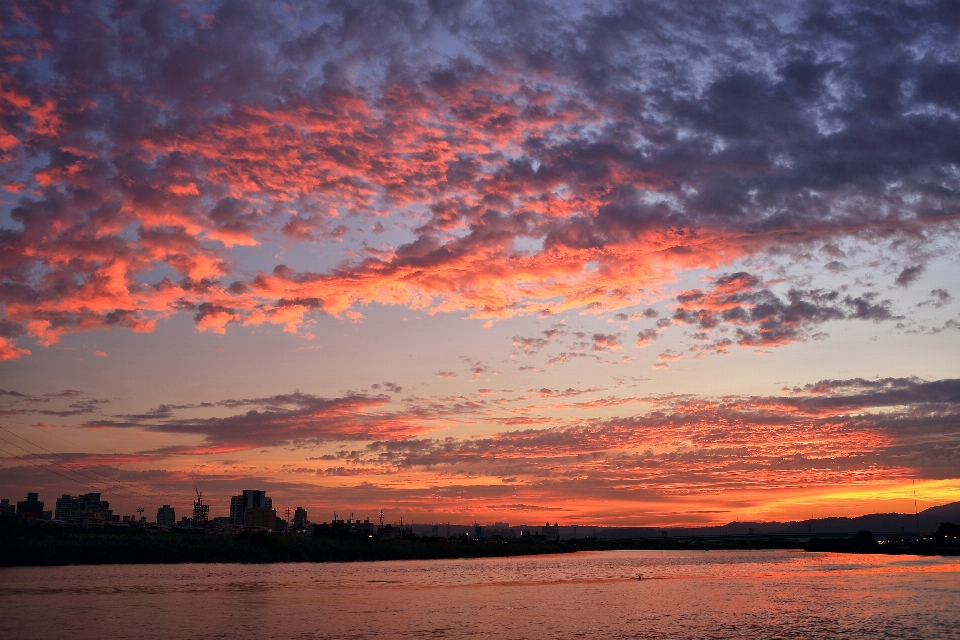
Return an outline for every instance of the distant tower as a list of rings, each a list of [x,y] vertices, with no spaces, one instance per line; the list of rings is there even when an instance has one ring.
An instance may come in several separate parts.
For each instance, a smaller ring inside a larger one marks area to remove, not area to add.
[[[162,526],[167,527],[174,527],[176,523],[175,509],[168,505],[164,505],[158,509],[157,516],[157,523]]]
[[[293,524],[295,529],[302,530],[306,528],[307,522],[307,511],[301,507],[297,507],[294,516]]]
[[[384,511],[380,509],[379,514],[379,525],[381,529],[383,527],[384,515]]]
[[[142,506],[137,509],[138,515],[139,513],[139,518],[141,522],[145,520],[144,519],[143,514],[145,510]]]
[[[196,486],[195,490],[198,500],[194,501],[193,514],[193,519],[194,523],[206,523],[209,519],[209,505],[202,504],[202,494]]]

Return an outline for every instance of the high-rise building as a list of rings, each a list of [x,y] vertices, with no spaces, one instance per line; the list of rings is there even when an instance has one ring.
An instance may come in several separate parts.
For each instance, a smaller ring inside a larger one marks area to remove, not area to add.
[[[272,531],[276,530],[276,510],[265,508],[254,508],[252,509],[246,509],[244,515],[244,526],[252,528],[260,528]]]
[[[209,521],[209,505],[203,504],[199,504],[195,503],[193,511],[193,519],[194,523],[201,523]]]
[[[197,489],[197,500],[194,501],[193,508],[193,520],[194,524],[206,523],[209,519],[209,505],[202,503],[202,493]]]
[[[88,493],[73,497],[64,493],[56,502],[56,520],[79,525],[84,528],[91,526],[98,527],[105,523],[119,521],[119,516],[114,516],[108,502],[101,499],[101,493]]]
[[[293,523],[293,528],[299,530],[306,528],[307,522],[307,511],[301,507],[297,507],[294,514]]]
[[[232,495],[230,505],[230,523],[234,525],[243,525],[243,514],[244,510],[243,501],[243,495],[233,496]]]
[[[176,525],[175,509],[168,505],[164,505],[158,509],[157,516],[157,523],[162,526],[168,527],[172,527]]]
[[[18,501],[16,509],[16,513],[18,517],[28,520],[39,520],[43,518],[43,510],[44,502],[38,500],[38,493],[28,493],[26,498],[22,501]]]
[[[246,525],[246,520],[245,515],[248,510],[272,510],[272,499],[267,496],[264,490],[244,490],[240,495],[231,497],[230,510],[230,515],[231,523],[235,525]],[[269,526],[272,530],[273,525]]]

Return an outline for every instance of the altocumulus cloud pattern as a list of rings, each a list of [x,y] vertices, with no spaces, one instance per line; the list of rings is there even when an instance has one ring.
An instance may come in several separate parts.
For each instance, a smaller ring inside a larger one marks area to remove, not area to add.
[[[785,515],[838,494],[858,505],[917,478],[937,500],[957,499],[959,370],[945,359],[960,338],[955,292],[960,180],[960,4],[950,1],[802,2],[538,2],[532,1],[246,2],[0,1],[0,274],[0,412],[24,438],[56,437],[66,427],[84,446],[42,440],[72,464],[167,495],[185,482],[225,496],[244,478],[305,500],[373,507],[387,502],[410,514],[547,513],[586,520],[697,522],[743,513]],[[161,345],[242,337],[251,354],[222,365],[210,355],[194,389],[175,391]],[[10,450],[0,477],[4,486],[61,486],[41,473],[51,461],[33,450]],[[462,339],[442,347],[436,324],[455,315]],[[149,378],[135,384],[103,382],[111,365]],[[416,351],[400,372],[380,373],[394,351]],[[326,353],[356,335],[335,369]],[[299,378],[274,381],[284,366]]]

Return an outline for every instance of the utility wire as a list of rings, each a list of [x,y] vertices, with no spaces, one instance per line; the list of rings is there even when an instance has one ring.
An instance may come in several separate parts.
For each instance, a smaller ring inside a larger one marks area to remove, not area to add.
[[[10,456],[14,457],[38,467],[60,477],[64,478],[74,483],[85,484],[85,483],[80,482],[74,478],[71,478],[49,468],[49,466],[36,463],[35,461],[24,458],[14,453],[9,452],[2,448],[0,450]]]
[[[151,492],[152,495],[148,496],[140,493],[136,490],[144,490],[142,488],[117,478],[113,478],[94,469],[90,468],[89,471],[98,475],[112,482],[122,484],[130,488],[131,492],[142,498],[149,499],[164,498],[158,494]],[[71,460],[61,455],[51,451],[11,431],[0,425],[0,429],[49,454],[63,460],[68,463],[80,466],[77,462]],[[103,483],[77,470],[70,470],[73,472],[99,483]],[[22,449],[27,450],[15,445]]]
[[[107,486],[107,489],[126,497],[134,497],[135,496],[140,498],[155,499],[151,497],[136,493],[132,496],[131,493],[126,492],[116,485]],[[68,472],[83,476],[96,482],[101,482],[77,471],[64,466],[52,460],[47,460],[44,458],[46,462],[57,466]],[[94,489],[98,492],[104,492],[97,485],[84,482],[75,478],[69,478],[57,472],[59,476],[69,479],[73,482],[81,484]],[[22,450],[33,456],[40,456],[22,446],[0,437],[0,441],[5,442]],[[15,456],[22,460],[26,460],[23,457]]]
[[[75,470],[71,469],[53,461],[47,459],[39,454],[37,454],[22,446],[0,437],[1,441],[18,448],[34,458],[34,462],[39,457],[48,465],[52,464],[70,473],[82,475]],[[54,472],[59,476],[70,479],[72,482],[80,484],[99,492],[104,491],[96,484],[91,484],[77,478],[71,478],[60,473]],[[128,497],[129,495],[121,491],[116,492]],[[21,460],[26,460],[26,459],[11,453]],[[108,489],[114,489],[117,487],[108,487]],[[35,465],[46,468],[44,465]],[[51,468],[47,470],[53,471]]]

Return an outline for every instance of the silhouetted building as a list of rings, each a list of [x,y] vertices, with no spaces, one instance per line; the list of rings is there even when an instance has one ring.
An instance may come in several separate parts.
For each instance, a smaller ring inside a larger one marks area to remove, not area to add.
[[[307,511],[301,507],[297,507],[294,514],[293,523],[293,528],[299,530],[306,528],[307,524]]]
[[[277,517],[275,510],[264,508],[253,508],[244,510],[244,526],[252,528],[259,528],[266,529],[271,531],[275,530]]]
[[[18,502],[16,508],[16,515],[21,518],[27,520],[39,520],[44,519],[43,501],[39,501],[38,497],[38,493],[28,493],[26,499]]]
[[[157,523],[162,526],[168,527],[172,527],[176,525],[175,509],[168,505],[164,505],[158,509],[157,516]]]
[[[499,536],[504,538],[515,537],[516,534],[507,522],[496,522],[492,526],[485,527],[485,535],[489,537]]]
[[[119,516],[114,516],[109,507],[109,502],[101,499],[101,493],[88,493],[73,497],[64,493],[56,502],[56,520],[77,525],[82,528],[101,527],[106,523],[120,521]]]
[[[229,516],[231,524],[238,525],[243,525],[243,514],[244,510],[243,501],[243,495],[239,496],[232,496],[230,504],[230,516]]]
[[[231,497],[230,512],[231,523],[237,525],[245,525],[246,519],[245,513],[249,510],[259,509],[262,510],[272,510],[272,499],[266,496],[265,491],[255,490],[244,490],[240,495]]]
[[[377,536],[382,539],[401,538],[405,539],[414,537],[412,525],[402,525],[398,526],[393,524],[387,524],[377,528]]]
[[[544,526],[543,531],[544,538],[548,541],[559,541],[560,535],[558,522],[551,526],[548,521]]]
[[[14,516],[16,513],[16,506],[10,503],[8,499],[0,499],[0,516]]]
[[[194,503],[193,512],[193,520],[195,524],[206,523],[209,519],[209,505],[205,504],[202,504],[202,499],[198,498]]]
[[[438,523],[430,527],[429,532],[429,536],[444,538],[457,537],[458,529],[468,529],[464,526],[460,525],[454,525],[451,527],[450,523]],[[428,533],[425,531],[421,531],[421,533]]]

